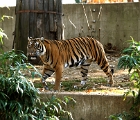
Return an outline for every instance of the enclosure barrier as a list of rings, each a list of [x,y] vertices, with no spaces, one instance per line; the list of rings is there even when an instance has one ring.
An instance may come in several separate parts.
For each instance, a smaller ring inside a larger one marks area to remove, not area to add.
[[[48,92],[43,92],[41,93],[40,94],[41,100],[45,102],[46,101],[53,95],[56,95],[56,97],[61,98],[65,97],[63,96],[68,96],[73,98],[76,100],[76,104],[75,105],[69,104],[67,108],[68,111],[72,112],[72,113],[74,120],[108,120],[108,117],[113,114],[120,113],[124,111],[127,111],[127,113],[132,105],[133,104],[129,102],[131,98],[130,95],[124,102],[123,99],[123,95],[117,95],[96,93],[77,92],[62,92],[58,93]]]

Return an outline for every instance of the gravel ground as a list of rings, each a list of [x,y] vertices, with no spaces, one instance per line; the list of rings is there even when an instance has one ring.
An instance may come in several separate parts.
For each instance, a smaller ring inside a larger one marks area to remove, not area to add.
[[[107,84],[103,84],[99,83],[93,84],[86,90],[84,91],[89,92],[99,90],[107,90],[111,91],[116,90],[128,90],[130,85],[130,83],[133,84],[133,83],[130,82],[128,72],[127,70],[119,70],[117,67],[118,62],[120,55],[116,53],[117,54],[107,54],[107,57],[111,67],[114,68],[114,86],[112,87],[107,86]],[[78,67],[75,67],[71,68],[66,68],[63,73],[63,77],[61,81],[63,82],[65,81],[80,80],[83,78],[81,77],[80,68]],[[105,74],[99,67],[96,63],[92,63],[89,69],[88,77],[91,79],[92,77],[92,79],[97,78],[105,78],[103,79],[108,80],[108,78]],[[55,79],[55,73],[54,75],[47,79],[46,81],[51,82],[52,82],[52,84]],[[42,72],[42,66],[36,66],[39,71]],[[76,83],[75,82],[75,86],[80,86],[80,82],[78,84]],[[41,88],[40,88],[41,90],[43,89]],[[91,87],[92,85],[92,88]]]

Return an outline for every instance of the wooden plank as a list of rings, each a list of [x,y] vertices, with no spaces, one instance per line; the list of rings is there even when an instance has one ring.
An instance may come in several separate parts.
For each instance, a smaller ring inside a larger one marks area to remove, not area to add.
[[[48,17],[49,19],[49,15],[50,14],[46,13],[44,15],[44,26],[43,24],[44,28],[44,37],[48,39],[50,39],[50,35],[49,26],[49,21]],[[49,0],[44,0],[44,10],[45,12],[49,11],[49,6],[48,8],[49,4]]]
[[[63,29],[62,26],[62,14],[59,13],[62,13],[62,0],[57,0],[56,6],[56,10],[59,14],[58,13],[56,19],[57,17],[57,34],[56,32],[57,39],[63,39],[62,36]]]
[[[32,11],[29,15],[29,37],[33,37],[33,38],[37,36],[35,36],[36,34],[36,24],[35,26],[36,20],[36,13],[32,13]],[[29,0],[29,10],[35,10],[35,0]]]
[[[20,21],[21,28],[21,32],[20,37],[21,35],[20,39],[20,42],[21,50],[24,51],[25,54],[27,54],[27,45],[29,33],[29,13],[28,12],[26,13],[21,13],[21,23]],[[28,10],[29,8],[29,0],[22,0],[22,10]]]
[[[56,32],[56,14],[49,13],[50,27],[50,32]],[[55,0],[49,0],[49,11],[50,11],[53,12],[51,11],[56,12],[55,7]]]
[[[43,13],[37,13],[36,20],[36,24],[37,28],[36,33],[36,37],[42,37],[43,35]],[[43,10],[43,5],[44,1],[42,0],[35,0],[35,10]]]
[[[19,40],[20,34],[19,27],[20,15],[16,13],[22,8],[20,8],[21,4],[19,0],[16,0],[16,9],[15,10],[16,16],[15,29],[14,42],[13,44],[15,44],[15,48],[17,51],[19,44]]]

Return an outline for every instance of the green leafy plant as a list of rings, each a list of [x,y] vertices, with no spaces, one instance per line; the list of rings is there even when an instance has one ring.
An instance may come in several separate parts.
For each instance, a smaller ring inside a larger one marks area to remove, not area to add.
[[[109,120],[134,120],[134,118],[133,114],[130,114],[124,111],[121,113],[120,113],[112,115],[109,116]],[[136,118],[135,120],[137,120]]]
[[[73,98],[66,96],[65,95],[63,100],[59,98],[57,98],[54,94],[52,97],[48,99],[48,102],[44,103],[43,102],[40,108],[42,108],[38,111],[40,112],[37,112],[38,116],[39,119],[43,120],[44,118],[48,120],[73,120],[72,114],[69,112],[65,110],[64,111],[64,107],[65,107],[69,104],[75,104],[76,102]]]
[[[5,54],[0,54],[0,99],[0,116],[4,116],[2,117],[4,120],[7,119],[13,120],[15,119],[19,119],[23,118],[32,117],[31,111],[34,110],[34,107],[38,101],[38,97],[37,95],[38,93],[37,89],[35,89],[34,85],[24,76],[25,72],[29,72],[34,78],[34,73],[28,68],[34,68],[34,69],[38,75],[40,75],[39,74],[35,68],[30,64],[29,63],[25,63],[24,61],[26,58],[26,56],[20,52],[15,53],[15,51],[13,50],[11,51],[3,53]]]
[[[129,40],[129,47],[123,50],[123,54],[124,54],[119,60],[118,66],[121,70],[122,68],[124,69],[128,69],[128,70],[130,73],[132,69],[136,70],[138,72],[140,68],[140,40],[139,42],[135,41],[134,40],[131,36],[132,40]]]
[[[3,39],[2,41],[3,37],[4,37],[8,39],[7,35],[5,34],[3,29],[1,27],[0,29],[0,41],[3,45]],[[4,21],[5,18],[9,19],[14,17],[4,15],[0,18],[0,22]]]
[[[124,112],[119,114],[113,115],[110,116],[110,119],[113,120],[136,120],[140,119],[140,114],[139,116],[140,107],[139,109],[140,103],[140,41],[135,41],[131,36],[131,40],[127,41],[129,42],[129,47],[125,48],[122,53],[124,54],[120,57],[118,64],[118,68],[121,69],[128,69],[128,73],[130,74],[130,80],[133,81],[134,84],[133,87],[130,87],[129,91],[124,94],[124,100],[125,100],[127,96],[131,93],[133,96],[133,98],[131,102],[133,103],[133,104],[130,110],[130,113],[128,113]]]
[[[5,34],[3,29],[1,27],[0,29],[0,42],[3,46],[3,39],[4,37],[8,39],[7,35]],[[0,22],[3,22],[5,18],[9,19],[14,17],[10,16],[2,15],[1,19],[0,17]],[[8,6],[7,8],[9,9]],[[2,50],[1,49],[1,51],[2,51]]]
[[[64,97],[64,100],[59,99],[54,96],[45,103],[40,101],[39,93],[38,89],[35,88],[32,82],[30,79],[35,77],[37,74],[40,78],[41,76],[40,74],[34,66],[29,63],[25,63],[27,58],[21,51],[17,51],[13,50],[11,51],[5,52],[2,54],[0,54],[0,115],[2,120],[28,120],[32,119],[37,120],[45,120],[43,119],[50,120],[64,120],[63,118],[65,118],[65,120],[70,120],[73,119],[71,113],[65,110],[64,109],[64,105],[67,105],[69,101],[73,100],[75,100],[69,97]],[[27,77],[30,75],[32,77]]]

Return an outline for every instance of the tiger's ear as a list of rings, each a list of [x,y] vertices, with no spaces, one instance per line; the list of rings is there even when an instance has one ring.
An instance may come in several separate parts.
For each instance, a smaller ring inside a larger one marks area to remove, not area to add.
[[[41,37],[41,41],[45,40],[44,39],[44,37]]]
[[[32,37],[28,37],[28,41],[32,40]]]
[[[45,42],[49,44],[50,44],[50,41],[46,39],[43,38],[45,37],[43,37],[40,38],[42,42],[43,41],[45,40]]]

